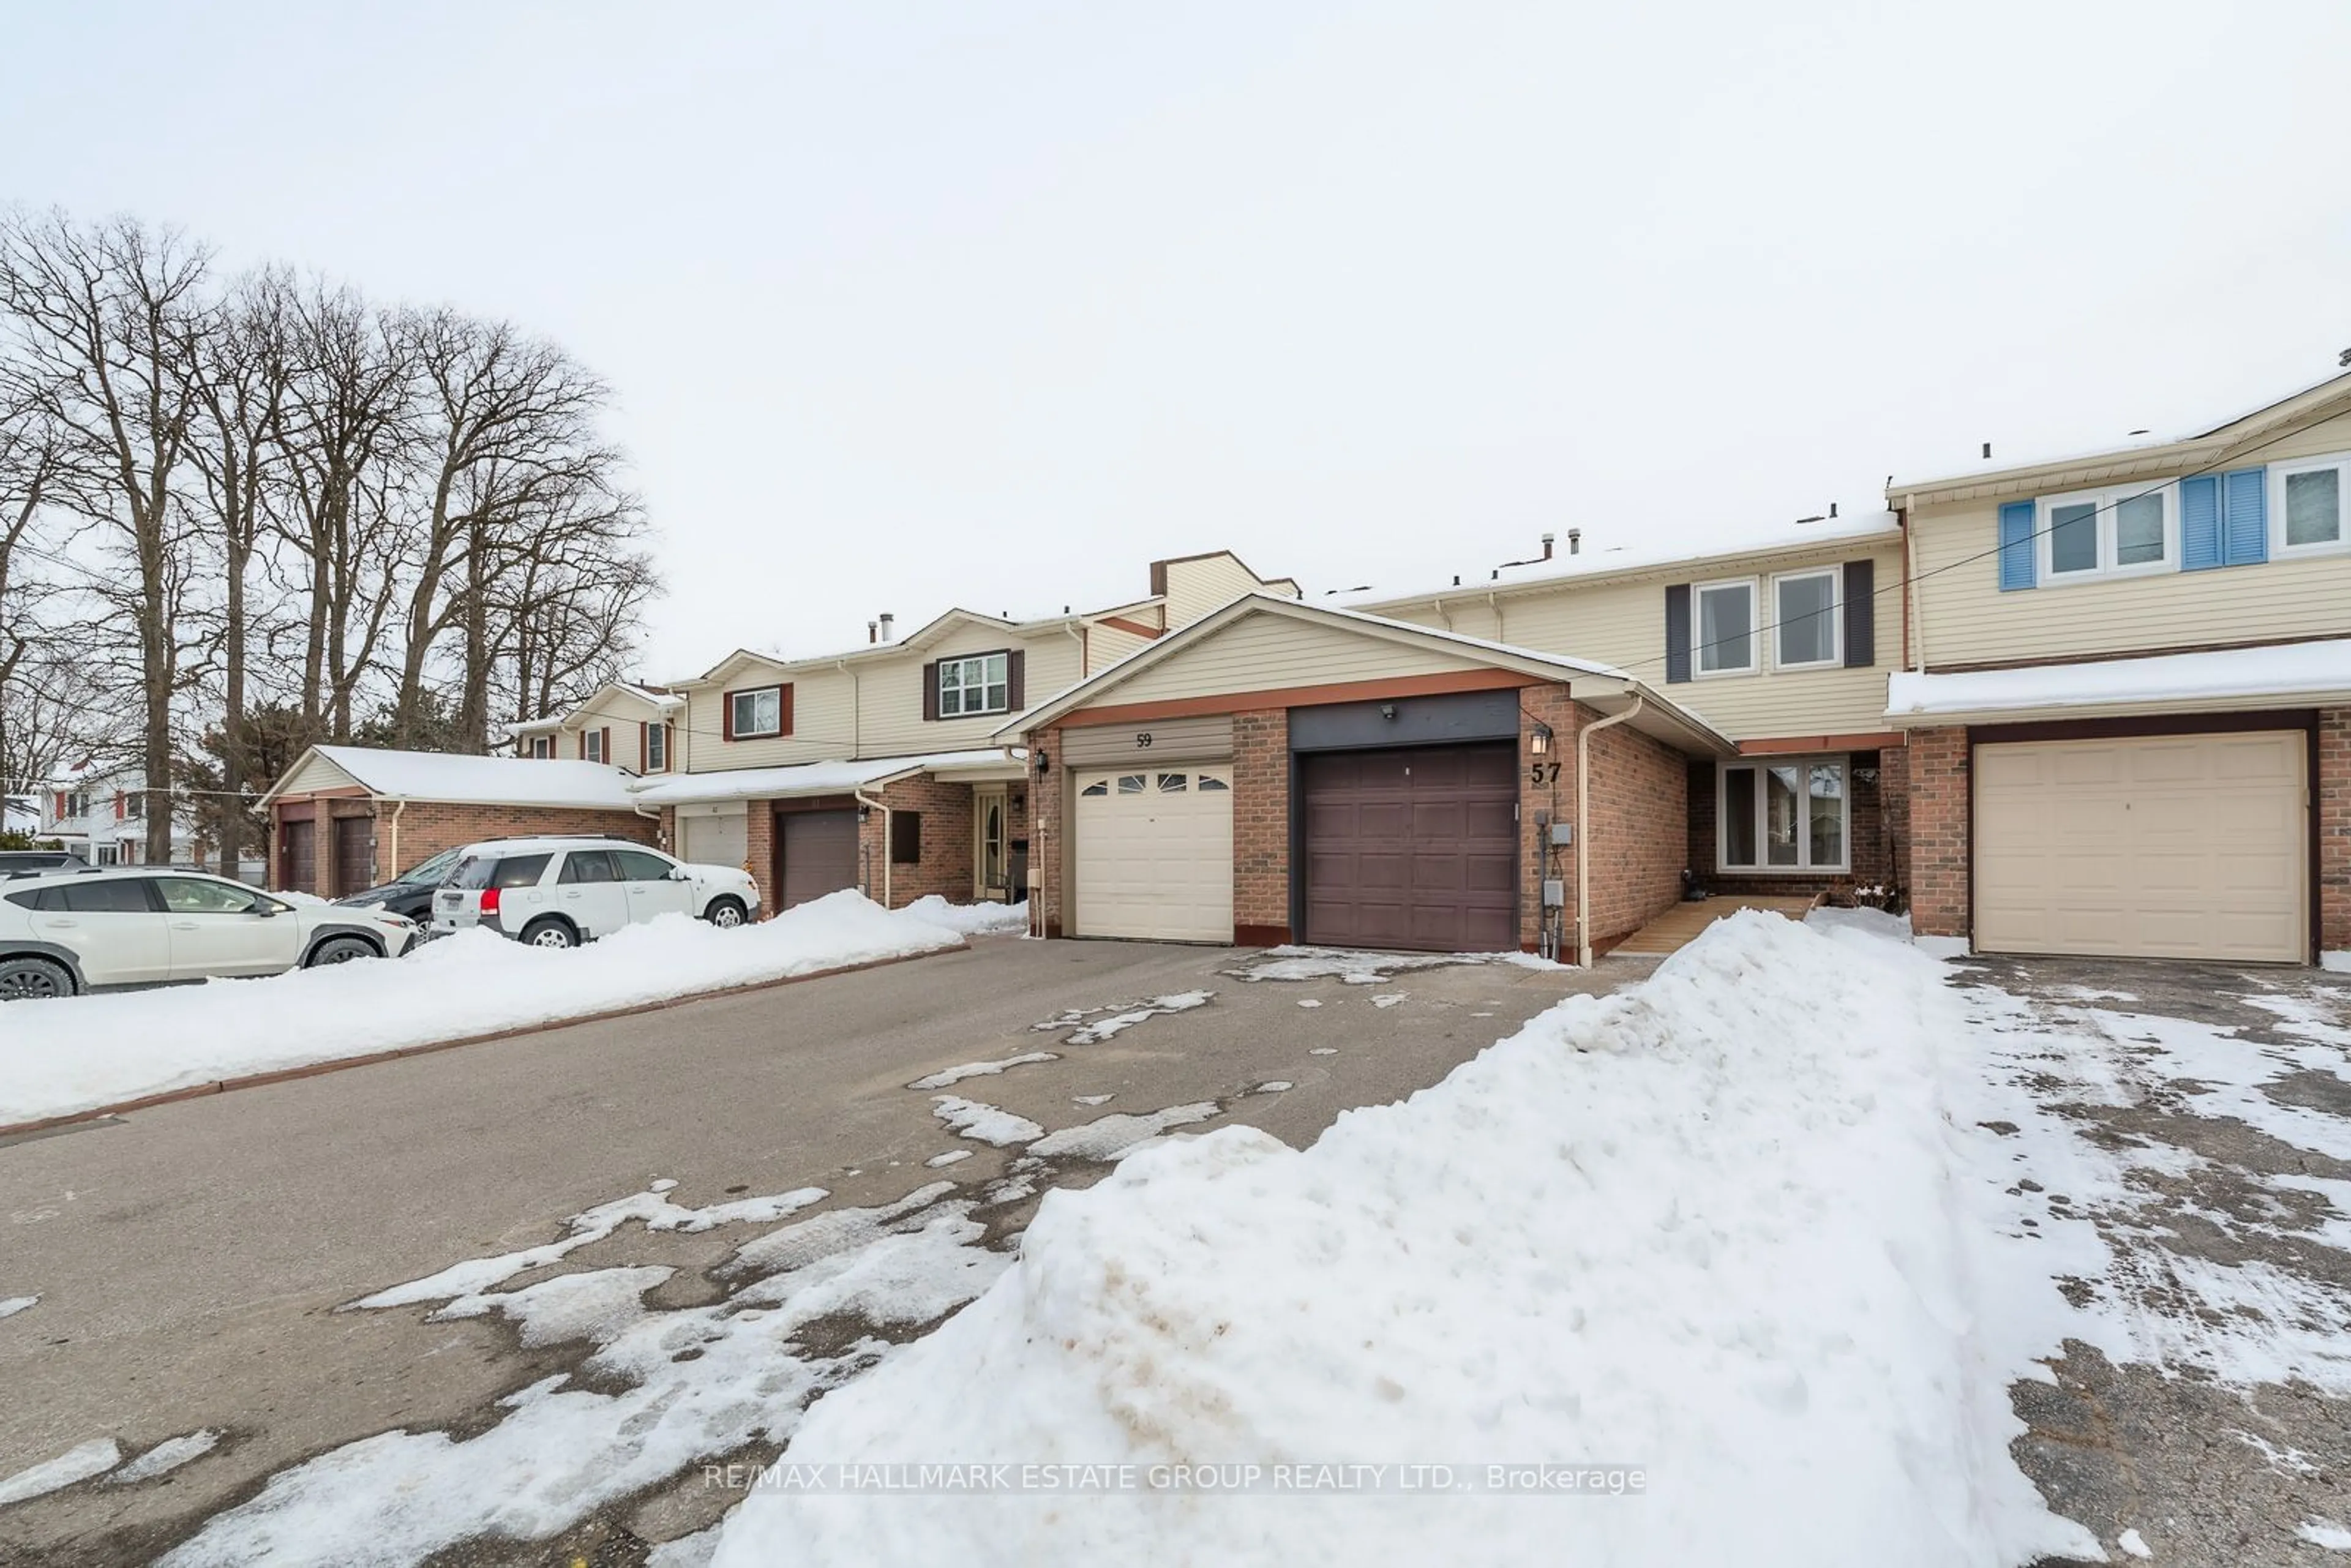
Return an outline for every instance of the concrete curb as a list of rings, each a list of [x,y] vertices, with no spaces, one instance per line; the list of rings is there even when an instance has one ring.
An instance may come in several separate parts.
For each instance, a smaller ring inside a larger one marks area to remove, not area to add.
[[[361,1067],[654,1012],[683,1003],[738,996],[968,950],[969,940],[925,952],[842,966],[780,978],[688,992],[653,1001],[529,1024],[500,1030],[199,1083],[174,1090],[26,1122],[0,1124],[0,1139],[38,1132],[244,1089],[256,1088]]]

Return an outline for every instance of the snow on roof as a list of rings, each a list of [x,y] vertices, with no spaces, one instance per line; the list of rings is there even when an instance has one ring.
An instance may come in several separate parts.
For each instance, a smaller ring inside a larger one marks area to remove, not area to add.
[[[1677,567],[1740,556],[1790,553],[1855,543],[1894,543],[1903,536],[1893,513],[1879,511],[1799,525],[1783,524],[1762,529],[1726,534],[1697,545],[1686,539],[1599,548],[1575,554],[1479,573],[1465,573],[1458,583],[1435,580],[1395,587],[1373,586],[1306,601],[1321,608],[1351,606],[1367,608],[1433,598],[1519,591],[1585,578]]]
[[[378,796],[486,804],[628,810],[634,804],[628,790],[629,776],[611,765],[578,760],[486,757],[322,745],[315,751]]]
[[[804,764],[672,776],[638,782],[630,803],[650,807],[750,799],[787,799],[847,793],[915,772],[1016,765],[1020,753],[1008,759],[1002,747],[891,758],[821,761]]]
[[[2066,710],[2219,710],[2261,705],[2351,699],[2351,638],[2066,664],[1951,674],[1896,673],[1890,677],[1887,717],[1897,723],[1932,717]]]

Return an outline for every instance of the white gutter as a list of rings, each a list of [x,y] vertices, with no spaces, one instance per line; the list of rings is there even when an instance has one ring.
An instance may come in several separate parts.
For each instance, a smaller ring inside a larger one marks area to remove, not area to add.
[[[1577,735],[1577,768],[1575,851],[1576,872],[1576,946],[1579,967],[1589,968],[1593,961],[1589,928],[1589,855],[1590,839],[1589,756],[1590,737],[1596,732],[1625,722],[1641,713],[1646,699],[1644,694],[1635,690],[1632,705],[1624,711],[1579,728]]]
[[[891,908],[891,809],[881,800],[866,795],[862,787],[852,790],[852,798],[862,806],[881,810],[883,823],[883,842],[880,855],[882,891],[881,904],[885,910]]]

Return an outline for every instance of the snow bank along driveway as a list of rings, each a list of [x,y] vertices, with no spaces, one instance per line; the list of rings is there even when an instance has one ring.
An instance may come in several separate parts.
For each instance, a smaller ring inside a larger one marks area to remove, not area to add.
[[[913,909],[889,913],[851,890],[789,909],[771,920],[726,932],[677,915],[632,927],[578,950],[538,950],[486,932],[470,931],[433,943],[402,959],[295,971],[279,977],[0,1006],[0,1126],[53,1116],[219,1080],[494,1032],[855,964],[911,956],[962,945],[958,928],[989,928],[966,911],[951,925]]]
[[[1137,1562],[1408,1563],[1456,1561],[1468,1540],[1480,1561],[1553,1563],[2001,1564],[2094,1543],[2046,1510],[2005,1448],[2021,1428],[2005,1397],[2062,1301],[2026,1247],[1990,1242],[1979,1131],[1949,1116],[1950,1078],[1969,1071],[1969,1021],[1941,967],[1896,942],[1747,915],[1719,924],[1631,992],[1568,1001],[1409,1102],[1348,1114],[1304,1154],[1242,1126],[1144,1148],[1090,1191],[1049,1193],[1004,1276],[954,1320],[811,1408],[778,1466],[729,1521],[719,1564]],[[840,1490],[842,1465],[1102,1465],[1091,1494]],[[1561,1496],[1562,1466],[1593,1466],[1593,1495]],[[1552,1496],[1496,1496],[1489,1466]],[[1267,1495],[1348,1478],[1369,1494]],[[1432,1464],[1472,1490],[1428,1492]]]

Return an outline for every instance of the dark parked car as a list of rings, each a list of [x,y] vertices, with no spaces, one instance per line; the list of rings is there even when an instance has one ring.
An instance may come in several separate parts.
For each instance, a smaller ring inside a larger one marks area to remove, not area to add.
[[[0,878],[75,869],[83,864],[81,857],[67,850],[26,850],[23,851],[0,851]]]
[[[336,900],[342,905],[377,908],[423,923],[429,923],[432,916],[434,893],[455,867],[462,852],[462,846],[429,858],[389,883]]]

